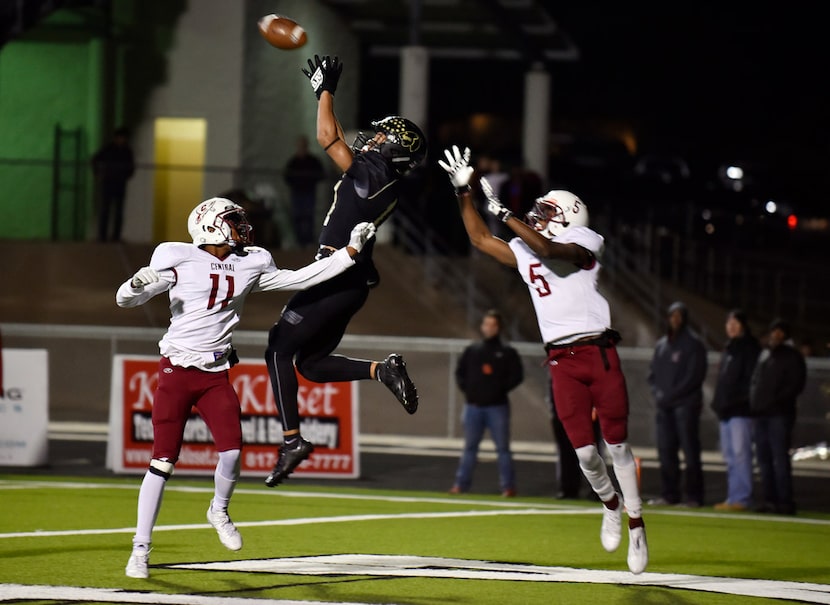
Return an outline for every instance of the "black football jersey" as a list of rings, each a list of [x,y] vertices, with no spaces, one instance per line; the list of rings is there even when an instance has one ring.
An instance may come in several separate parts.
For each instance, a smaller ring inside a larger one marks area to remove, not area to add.
[[[387,160],[379,152],[367,151],[356,155],[351,165],[334,187],[333,200],[324,220],[319,240],[319,245],[340,248],[348,244],[352,227],[361,222],[373,222],[378,228],[393,212],[398,202],[400,184],[399,177]],[[376,238],[371,238],[360,253],[362,259],[370,258]]]

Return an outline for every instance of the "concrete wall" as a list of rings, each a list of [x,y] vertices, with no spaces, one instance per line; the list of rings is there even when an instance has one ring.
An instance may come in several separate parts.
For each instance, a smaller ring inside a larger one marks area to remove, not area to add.
[[[219,168],[206,171],[203,187],[203,199],[232,186],[233,172],[239,165],[241,137],[242,94],[245,3],[216,0],[200,0],[190,3],[177,22],[170,51],[166,57],[166,81],[151,92],[141,121],[134,129],[133,144],[139,168],[129,186],[123,237],[128,241],[143,242],[152,240],[153,178],[154,145],[153,132],[155,118],[161,117],[204,118],[207,122],[206,166]],[[194,206],[201,200],[193,200]]]

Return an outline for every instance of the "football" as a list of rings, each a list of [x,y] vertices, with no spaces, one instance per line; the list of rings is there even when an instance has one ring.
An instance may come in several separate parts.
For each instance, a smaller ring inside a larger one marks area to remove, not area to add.
[[[296,22],[290,18],[282,15],[270,14],[259,19],[258,24],[260,33],[267,42],[276,48],[288,50],[302,47],[307,41],[307,35],[304,29]]]

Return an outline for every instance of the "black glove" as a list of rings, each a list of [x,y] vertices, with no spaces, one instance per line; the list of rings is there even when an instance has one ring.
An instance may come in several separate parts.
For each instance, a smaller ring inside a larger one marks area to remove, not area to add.
[[[308,59],[309,70],[302,68],[302,71],[309,80],[318,100],[324,90],[328,91],[334,95],[343,67],[338,57],[325,56],[321,59],[318,55],[314,55],[314,60]]]

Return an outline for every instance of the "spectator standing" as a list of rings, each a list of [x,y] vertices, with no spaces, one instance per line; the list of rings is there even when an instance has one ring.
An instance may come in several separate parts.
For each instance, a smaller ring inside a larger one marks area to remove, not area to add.
[[[500,489],[503,497],[512,497],[516,495],[515,473],[510,445],[510,407],[508,393],[520,384],[524,378],[522,362],[516,349],[504,343],[501,338],[503,319],[498,311],[491,309],[484,314],[480,326],[481,340],[467,346],[458,360],[455,372],[457,383],[465,396],[462,419],[464,432],[464,448],[450,493],[457,494],[467,492],[470,488],[480,446],[485,430],[489,430],[496,450]]]
[[[749,399],[751,378],[761,350],[760,344],[751,332],[746,315],[742,310],[734,309],[727,314],[725,330],[728,339],[720,360],[715,391],[711,406],[719,420],[720,447],[727,467],[727,493],[725,501],[715,504],[714,508],[718,510],[745,511],[749,509],[752,503],[753,469],[752,424]]]
[[[751,379],[750,396],[750,409],[753,416],[753,436],[761,479],[762,501],[758,507],[758,512],[775,512],[781,514],[795,514],[796,510],[792,492],[792,474],[790,450],[797,409],[797,398],[806,386],[806,361],[791,339],[790,325],[782,319],[776,319],[770,324],[767,346],[761,353]]]
[[[656,406],[656,432],[661,481],[661,497],[651,501],[650,505],[683,504],[694,507],[702,506],[704,499],[704,490],[700,438],[700,419],[703,402],[703,385],[707,370],[707,356],[705,346],[697,333],[690,328],[688,307],[678,300],[670,305],[667,312],[668,326],[667,333],[658,340],[651,362],[648,380]],[[685,467],[685,501],[681,487],[681,471],[679,451],[683,452]]]
[[[129,130],[123,126],[114,131],[111,141],[100,148],[93,156],[91,162],[96,182],[98,203],[98,240],[102,242],[109,241],[120,242],[127,183],[134,173],[135,168],[133,151],[129,143]],[[110,232],[110,219],[112,219],[112,228]]]
[[[288,161],[284,169],[284,178],[290,190],[291,215],[294,234],[298,246],[305,247],[313,242],[316,206],[316,191],[318,183],[324,178],[324,169],[320,160],[314,155],[309,152],[309,144],[307,136],[300,136],[297,140],[296,152]]]

